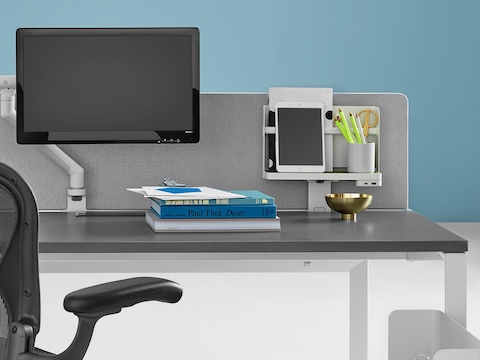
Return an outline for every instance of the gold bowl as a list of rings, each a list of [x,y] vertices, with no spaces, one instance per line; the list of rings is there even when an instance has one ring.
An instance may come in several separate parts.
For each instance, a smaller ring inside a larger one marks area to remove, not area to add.
[[[338,193],[336,194],[327,194],[325,197],[327,203],[331,209],[342,214],[342,220],[356,220],[356,214],[365,210],[371,204],[373,196],[369,194],[347,193]]]

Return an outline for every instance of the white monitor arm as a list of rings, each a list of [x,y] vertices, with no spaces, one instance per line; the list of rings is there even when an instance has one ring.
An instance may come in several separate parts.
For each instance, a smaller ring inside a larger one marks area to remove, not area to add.
[[[15,76],[0,76],[0,93],[1,97],[0,110],[0,118],[8,120],[14,127],[16,122],[15,100],[16,78]]]
[[[16,87],[16,76],[12,75],[8,76],[0,76],[0,89],[7,89],[11,88],[15,89]]]
[[[63,211],[68,212],[75,212],[81,214],[87,213],[86,204],[86,191],[84,185],[84,169],[61,149],[57,146],[48,144],[40,147],[43,152],[64,169],[70,175],[70,186],[67,192],[67,208]],[[0,118],[8,121],[12,126],[16,127],[15,93],[16,85],[16,76],[0,76],[0,92],[1,96],[0,107]]]

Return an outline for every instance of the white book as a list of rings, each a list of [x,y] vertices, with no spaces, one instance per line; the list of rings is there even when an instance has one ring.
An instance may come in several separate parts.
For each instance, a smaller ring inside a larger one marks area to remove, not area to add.
[[[274,218],[266,218],[216,219],[162,219],[157,216],[153,210],[149,209],[146,212],[146,223],[156,232],[231,232],[276,231],[281,231],[280,219],[278,217]]]

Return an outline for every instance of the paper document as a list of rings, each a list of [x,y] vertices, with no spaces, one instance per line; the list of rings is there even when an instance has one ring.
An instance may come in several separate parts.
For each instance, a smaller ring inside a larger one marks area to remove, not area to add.
[[[247,196],[225,191],[203,186],[197,187],[185,187],[179,188],[175,187],[153,186],[145,186],[141,188],[129,188],[126,190],[138,193],[150,198],[155,198],[163,200],[179,200],[212,199],[223,199],[244,198]]]

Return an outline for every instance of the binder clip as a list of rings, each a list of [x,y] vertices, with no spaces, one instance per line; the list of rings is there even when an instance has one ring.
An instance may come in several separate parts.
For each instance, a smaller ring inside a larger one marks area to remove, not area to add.
[[[164,178],[162,184],[161,184],[162,186],[173,187],[184,187],[187,185],[183,184],[178,184],[175,180],[168,178]]]

